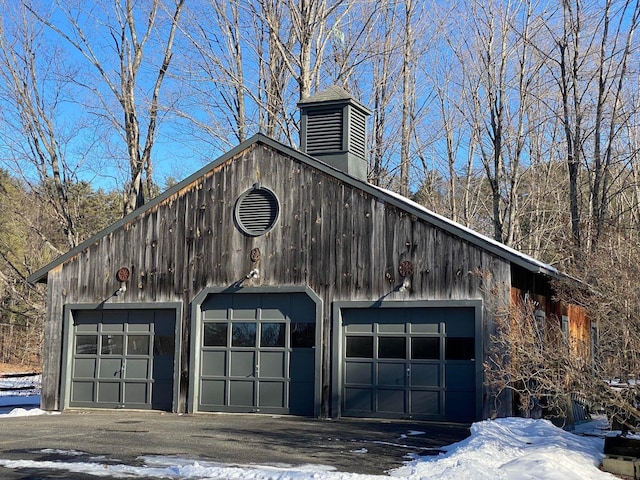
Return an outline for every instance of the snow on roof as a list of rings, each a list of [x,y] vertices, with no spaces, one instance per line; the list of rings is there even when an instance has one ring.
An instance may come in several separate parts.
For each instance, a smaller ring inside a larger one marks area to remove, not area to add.
[[[432,211],[420,204],[395,192],[374,185],[370,185],[374,188],[420,211],[427,216],[432,218],[443,224],[449,225],[452,229],[462,231],[468,236],[477,238],[481,242],[486,243],[493,246],[497,249],[506,253],[511,256],[516,257],[529,264],[536,266],[542,270],[557,275],[561,274],[556,268],[497,241],[480,233]]]

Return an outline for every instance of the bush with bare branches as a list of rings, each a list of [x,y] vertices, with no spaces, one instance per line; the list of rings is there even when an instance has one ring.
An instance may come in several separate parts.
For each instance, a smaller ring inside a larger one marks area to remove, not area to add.
[[[484,365],[486,380],[493,391],[498,392],[497,399],[513,398],[514,410],[524,417],[546,416],[572,420],[572,401],[579,399],[591,409],[606,412],[614,429],[637,430],[640,426],[640,384],[638,378],[640,370],[640,319],[636,314],[640,309],[640,302],[633,302],[640,290],[632,278],[637,278],[630,263],[623,265],[612,255],[600,256],[594,255],[589,263],[590,281],[583,283],[570,278],[554,282],[555,302],[578,305],[587,311],[592,328],[597,328],[598,335],[576,335],[574,331],[563,331],[561,320],[554,315],[544,315],[536,301],[512,301],[510,306],[495,313],[496,330],[491,337],[491,347]]]

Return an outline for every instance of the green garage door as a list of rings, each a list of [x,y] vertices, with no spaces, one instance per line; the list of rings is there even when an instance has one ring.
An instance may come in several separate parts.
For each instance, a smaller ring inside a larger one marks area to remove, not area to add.
[[[173,391],[176,310],[157,310],[135,309],[129,310],[109,309],[105,310],[74,310],[72,314],[73,322],[73,354],[71,374],[69,407],[154,409],[172,411]]]
[[[251,412],[293,414],[314,416],[315,398],[315,375],[316,305],[305,293],[276,293],[238,294],[216,293],[209,295],[201,305],[199,373],[199,392],[196,405],[197,411]]]
[[[452,308],[346,308],[342,310],[342,361],[341,409],[343,416],[395,418],[407,418],[444,421],[468,422],[476,419],[477,390],[475,316],[474,307]]]

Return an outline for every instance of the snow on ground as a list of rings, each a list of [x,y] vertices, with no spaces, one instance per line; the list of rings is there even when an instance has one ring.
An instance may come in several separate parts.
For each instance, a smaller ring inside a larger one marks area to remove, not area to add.
[[[516,418],[481,421],[472,425],[470,438],[444,448],[445,453],[438,456],[414,457],[403,466],[384,475],[363,475],[336,471],[334,467],[319,465],[231,465],[177,457],[161,456],[146,456],[138,459],[143,465],[114,464],[103,457],[93,458],[83,452],[71,451],[56,451],[59,455],[69,457],[69,461],[0,460],[0,466],[10,469],[33,468],[71,472],[98,477],[120,478],[197,479],[300,480],[324,479],[329,480],[425,480],[430,479],[503,480],[584,480],[615,479],[616,477],[597,469],[603,458],[602,427],[594,422],[581,426],[576,431],[579,435],[557,428],[548,421]],[[0,417],[48,413],[31,407],[36,400],[22,395],[24,402],[31,402],[4,414]],[[405,435],[420,435],[424,432],[410,430]],[[366,448],[352,452],[367,455]],[[14,398],[12,402],[19,402],[22,398]]]
[[[582,436],[567,432],[556,427],[548,421],[517,418],[505,418],[475,423],[471,428],[471,437],[443,449],[446,453],[433,459],[421,457],[416,459],[405,466],[390,472],[391,476],[404,478],[455,479],[465,478],[469,480],[518,479],[546,479],[550,480],[585,479],[611,479],[615,477],[600,471],[598,467],[604,457],[603,452],[603,438]]]

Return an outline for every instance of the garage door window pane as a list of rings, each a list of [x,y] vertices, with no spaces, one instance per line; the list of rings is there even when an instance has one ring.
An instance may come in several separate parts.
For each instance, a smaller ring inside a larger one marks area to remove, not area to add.
[[[228,323],[206,323],[204,326],[204,346],[218,346],[227,347],[227,341]]]
[[[232,323],[232,347],[256,347],[256,323],[246,323]]]
[[[97,335],[78,335],[76,338],[76,354],[97,354],[97,345],[98,339]]]
[[[475,343],[474,338],[446,338],[445,343],[445,360],[469,360],[475,358]]]
[[[411,340],[411,358],[415,360],[425,359],[432,360],[430,359],[436,360],[440,359],[440,339],[437,337],[413,337]]]
[[[285,323],[261,323],[261,347],[284,347],[285,343],[286,327]]]
[[[123,352],[123,335],[102,335],[102,341],[101,354],[106,355],[121,355]]]
[[[129,335],[127,338],[127,355],[149,355],[149,349],[150,343],[148,335]]]
[[[378,358],[401,359],[406,359],[406,342],[404,337],[379,337],[378,342]]]
[[[346,338],[346,357],[369,358],[373,358],[373,337],[355,336],[350,336]]]
[[[311,348],[315,346],[315,323],[291,323],[291,333],[290,346],[293,348]]]

